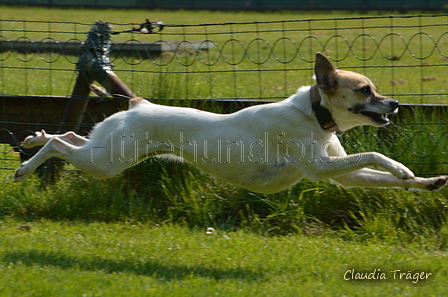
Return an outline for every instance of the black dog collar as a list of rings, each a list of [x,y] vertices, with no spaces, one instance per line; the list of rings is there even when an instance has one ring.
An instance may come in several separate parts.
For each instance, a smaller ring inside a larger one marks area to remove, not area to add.
[[[322,129],[327,130],[331,132],[338,130],[338,127],[336,123],[335,123],[329,110],[325,107],[320,104],[321,100],[317,85],[313,85],[310,90],[311,99],[312,103],[312,108],[320,125],[321,125]]]

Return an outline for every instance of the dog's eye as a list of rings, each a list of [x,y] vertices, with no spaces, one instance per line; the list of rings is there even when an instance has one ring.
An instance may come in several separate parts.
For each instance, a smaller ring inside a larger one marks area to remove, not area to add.
[[[364,96],[368,96],[371,95],[371,90],[370,86],[366,86],[364,87],[363,87],[360,89],[359,90]]]

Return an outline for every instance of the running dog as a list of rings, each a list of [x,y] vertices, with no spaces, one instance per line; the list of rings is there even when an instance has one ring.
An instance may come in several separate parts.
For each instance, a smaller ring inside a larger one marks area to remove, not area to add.
[[[313,181],[328,179],[345,187],[373,187],[427,190],[437,190],[446,185],[448,178],[444,176],[427,178],[415,177],[412,171],[402,164],[376,152],[347,154],[334,132],[337,128],[342,131],[361,125],[385,126],[389,123],[388,115],[397,113],[399,102],[378,94],[376,86],[365,76],[354,72],[337,70],[328,58],[317,52],[315,66],[316,85],[299,88],[298,92],[283,101],[248,107],[231,114],[217,114],[190,108],[176,107],[153,104],[141,98],[134,98],[129,101],[129,109],[114,114],[95,126],[88,139],[71,132],[60,135],[51,135],[42,130],[24,140],[22,146],[26,148],[44,145],[35,156],[23,164],[15,173],[15,181],[23,180],[48,158],[56,157],[68,161],[79,169],[99,179],[111,177],[130,167],[151,157],[163,158],[167,161],[186,160],[204,172],[248,190],[261,193],[274,193],[287,189],[306,177]],[[367,168],[374,167],[382,170]]]

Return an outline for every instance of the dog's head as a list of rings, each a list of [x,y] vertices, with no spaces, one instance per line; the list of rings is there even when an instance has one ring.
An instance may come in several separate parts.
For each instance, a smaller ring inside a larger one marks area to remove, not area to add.
[[[389,123],[388,115],[398,112],[398,101],[378,94],[376,86],[367,77],[356,72],[337,70],[328,58],[320,53],[316,53],[315,73],[318,87],[323,91],[322,105],[329,109],[332,115],[334,120],[341,130],[346,130],[356,126],[364,125],[383,126]]]

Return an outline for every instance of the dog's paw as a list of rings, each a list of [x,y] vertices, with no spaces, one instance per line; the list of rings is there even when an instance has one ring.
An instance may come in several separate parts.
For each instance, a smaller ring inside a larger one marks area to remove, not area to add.
[[[434,191],[442,189],[444,186],[448,184],[448,177],[446,176],[439,176],[441,177],[423,178],[418,178],[417,182],[421,187],[421,188],[425,190]]]
[[[34,171],[30,169],[29,168],[26,164],[28,163],[24,162],[23,162],[21,167],[16,170],[14,177],[14,181],[17,182],[18,182],[27,178],[29,174],[30,174]]]
[[[26,148],[33,148],[33,147],[45,144],[47,141],[47,136],[45,131],[43,130],[41,131],[36,131],[34,135],[30,135],[24,139],[22,143],[21,142],[21,147]]]

